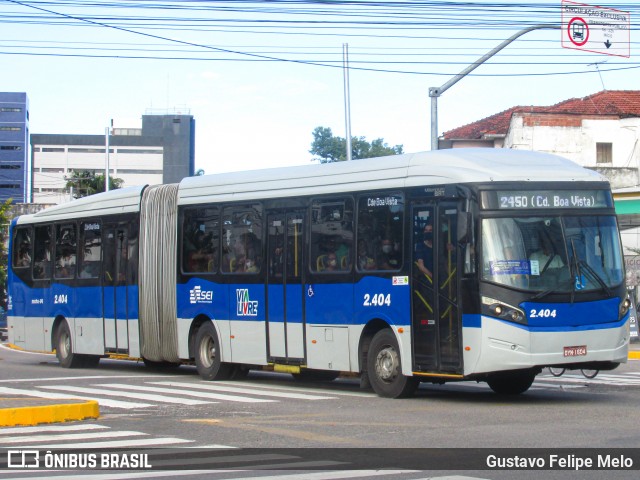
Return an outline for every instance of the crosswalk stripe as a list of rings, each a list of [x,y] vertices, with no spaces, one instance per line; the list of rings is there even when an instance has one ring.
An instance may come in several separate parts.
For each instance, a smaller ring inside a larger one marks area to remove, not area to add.
[[[232,395],[216,394],[205,392],[201,392],[190,390],[182,390],[156,387],[121,384],[101,384],[101,386],[120,389],[144,391],[172,394],[185,395],[202,398],[233,401],[244,403],[264,403],[273,402],[273,400],[259,399]],[[147,382],[153,384],[172,386],[191,386],[191,384],[185,383],[159,382]]]
[[[273,397],[307,400],[318,400],[335,399],[336,397],[302,394],[291,392],[281,392],[266,390],[256,390],[248,388],[241,388],[223,385],[219,385],[218,382],[210,383],[191,383],[181,382],[164,381],[160,382],[149,382],[147,383],[192,389],[198,389],[210,391],[223,391],[233,393],[240,393],[264,396]]]
[[[86,430],[109,429],[109,427],[95,424],[74,424],[72,425],[46,425],[23,427],[9,427],[0,429],[0,435],[11,435],[31,433],[58,432]]]
[[[561,383],[587,383],[613,385],[640,385],[640,379],[626,378],[622,376],[606,375],[598,374],[598,376],[591,379],[587,378],[580,374],[564,374],[559,377],[544,377],[545,381]]]
[[[102,397],[84,396],[80,397],[76,395],[67,395],[62,393],[44,392],[36,390],[19,389],[8,387],[0,387],[0,393],[31,396],[39,398],[58,399],[89,400],[93,400],[98,402],[100,406],[104,406],[116,408],[123,408],[127,409],[151,407],[155,405],[145,403],[127,402],[103,398]],[[62,387],[66,391],[69,387]]]
[[[338,390],[339,380],[335,380],[329,387],[321,388],[311,388],[299,386],[269,385],[252,381],[216,381],[215,385],[223,385],[247,387],[252,390],[258,389],[277,390],[289,392],[305,392],[315,394],[324,394],[329,393],[336,396],[343,396],[366,397],[376,396],[376,394],[369,392],[360,392],[344,391]]]
[[[99,442],[90,442],[70,443],[46,444],[45,447],[51,449],[55,448],[66,449],[72,449],[76,448],[80,449],[101,448],[120,448],[143,447],[153,447],[163,445],[176,444],[193,443],[193,440],[188,440],[179,438],[167,437],[160,438],[153,438],[126,440],[109,441]],[[26,445],[20,448],[43,448],[42,446]],[[220,448],[232,448],[222,446]]]
[[[43,435],[38,435],[18,436],[16,437],[3,439],[3,443],[8,444],[16,444],[28,442],[34,442],[36,443],[52,441],[60,441],[86,439],[107,438],[112,438],[138,436],[145,436],[148,434],[134,431],[111,431],[109,432],[83,433],[71,434]]]
[[[124,396],[129,398],[167,403],[186,405],[201,405],[214,403],[216,402],[170,397],[161,395],[157,395],[129,392],[112,392],[101,389],[93,388],[66,386],[40,386],[40,388],[55,390],[61,390],[81,393],[98,394],[109,396]]]

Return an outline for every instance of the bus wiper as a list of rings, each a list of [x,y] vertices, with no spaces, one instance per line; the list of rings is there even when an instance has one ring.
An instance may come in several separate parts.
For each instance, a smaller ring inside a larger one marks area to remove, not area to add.
[[[606,284],[599,274],[589,265],[583,260],[579,260],[578,263],[589,273],[591,277],[597,281],[597,282],[609,297],[614,296],[610,289]]]
[[[579,265],[577,258],[575,244],[573,237],[570,241],[571,241],[571,249],[572,249],[570,261],[571,265],[573,268],[573,273],[575,277],[571,279],[571,284],[572,286],[570,302],[573,305],[575,296],[576,289],[576,285],[579,280],[581,276]]]
[[[565,282],[560,283],[554,287],[545,291],[539,293],[530,298],[530,301],[534,301],[542,298],[552,293],[558,289],[570,284],[573,285],[573,279],[570,278],[568,281],[563,281]],[[573,294],[573,290],[572,290],[572,296]]]

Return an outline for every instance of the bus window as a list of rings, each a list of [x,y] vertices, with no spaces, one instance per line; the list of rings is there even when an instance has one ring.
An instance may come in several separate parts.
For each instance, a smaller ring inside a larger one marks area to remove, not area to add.
[[[310,266],[312,271],[328,273],[337,271],[346,272],[351,270],[352,261],[353,225],[353,199],[347,199],[329,199],[317,200],[312,203],[311,238]]]
[[[259,273],[262,265],[262,205],[226,207],[223,211],[223,217],[222,258],[221,269],[223,273],[253,274]]]
[[[102,255],[102,248],[101,225],[97,222],[82,222],[81,227],[82,236],[81,243],[82,248],[81,252],[79,270],[79,278],[98,278],[100,275],[100,266]]]
[[[358,205],[358,246],[356,267],[359,271],[378,270],[389,270],[398,271],[402,266],[402,259],[404,204],[403,196],[399,194],[376,194],[360,197]]]
[[[56,225],[56,239],[55,260],[56,264],[54,278],[73,278],[75,274],[77,245],[76,224],[68,224],[66,225]]]
[[[191,208],[185,210],[183,219],[182,232],[182,268],[185,273],[201,273],[205,272],[212,273],[216,271],[218,266],[219,238],[219,210],[215,208]]]
[[[51,236],[52,238],[51,226],[39,226],[35,228],[34,257],[33,279],[49,279],[51,276]]]
[[[17,228],[14,238],[13,246],[13,268],[23,268],[31,266],[32,254],[31,228]]]

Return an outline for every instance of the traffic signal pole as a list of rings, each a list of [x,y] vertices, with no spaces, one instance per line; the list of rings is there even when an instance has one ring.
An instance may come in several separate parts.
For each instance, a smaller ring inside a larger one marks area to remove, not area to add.
[[[452,78],[440,87],[429,87],[429,96],[431,99],[431,150],[438,150],[438,119],[437,100],[443,93],[460,80],[514,41],[521,36],[531,31],[543,29],[561,29],[560,25],[551,25],[543,24],[526,28],[520,31],[501,43],[489,52],[467,67],[457,75]]]

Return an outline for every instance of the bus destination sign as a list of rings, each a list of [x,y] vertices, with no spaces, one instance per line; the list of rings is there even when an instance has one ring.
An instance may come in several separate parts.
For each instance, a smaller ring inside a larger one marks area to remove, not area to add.
[[[485,207],[503,209],[555,209],[566,208],[583,209],[604,208],[611,207],[612,203],[608,194],[602,190],[558,190],[556,191],[531,191],[527,192],[517,191],[497,191],[495,200],[489,203],[493,203],[497,201],[497,205],[485,205]]]

